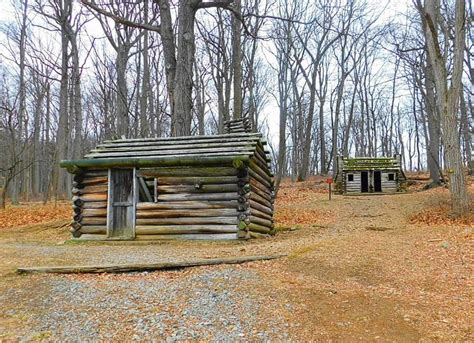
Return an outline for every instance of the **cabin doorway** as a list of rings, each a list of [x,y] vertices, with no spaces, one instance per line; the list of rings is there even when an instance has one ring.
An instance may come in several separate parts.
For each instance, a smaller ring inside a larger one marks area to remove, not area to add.
[[[374,192],[382,192],[382,184],[381,171],[374,171]]]
[[[364,193],[368,192],[369,190],[369,183],[368,172],[366,171],[362,171],[361,174],[361,192]]]
[[[129,239],[135,237],[135,223],[134,186],[134,169],[109,169],[109,176],[108,201],[107,226],[107,238],[114,238]]]

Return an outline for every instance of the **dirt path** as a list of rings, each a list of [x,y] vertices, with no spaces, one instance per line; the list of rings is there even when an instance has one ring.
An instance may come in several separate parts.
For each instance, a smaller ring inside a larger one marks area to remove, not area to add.
[[[40,225],[29,228],[0,230],[0,338],[67,340],[143,340],[155,338],[169,341],[190,340],[228,340],[283,341],[332,340],[341,341],[411,341],[428,340],[451,341],[472,341],[473,280],[472,275],[473,250],[472,227],[411,225],[408,218],[439,195],[430,192],[389,196],[345,197],[337,196],[330,202],[317,183],[309,183],[283,186],[277,205],[277,222],[283,228],[293,228],[271,239],[229,243],[171,242],[152,244],[61,244],[67,236],[59,221],[53,225],[56,229]],[[13,272],[17,266],[81,263],[174,260],[190,257],[214,257],[286,253],[288,257],[277,261],[257,262],[239,266],[204,267],[181,271],[114,275],[55,276],[17,276]]]

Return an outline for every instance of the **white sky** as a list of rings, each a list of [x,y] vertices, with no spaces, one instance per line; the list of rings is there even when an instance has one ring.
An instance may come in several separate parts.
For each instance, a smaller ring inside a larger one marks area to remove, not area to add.
[[[411,0],[368,0],[369,5],[371,5],[375,7],[377,11],[381,11],[385,6],[385,10],[381,14],[378,21],[381,24],[392,20],[397,16],[406,12],[408,7],[412,4]],[[276,147],[278,138],[279,118],[278,106],[272,95],[270,95],[268,103],[259,117],[268,121],[270,129],[270,139]],[[14,15],[14,11],[12,1],[19,1],[17,0],[0,0],[0,24],[10,22],[15,20]],[[95,20],[88,25],[88,32],[92,32],[92,36],[96,36],[96,33],[101,32],[100,26]],[[269,63],[273,63],[271,55],[267,53],[265,56]],[[267,49],[264,42],[263,50]]]

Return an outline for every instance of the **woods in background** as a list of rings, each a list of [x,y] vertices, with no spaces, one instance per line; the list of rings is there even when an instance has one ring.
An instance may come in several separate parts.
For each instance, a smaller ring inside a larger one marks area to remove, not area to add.
[[[458,194],[456,209],[466,212],[468,201],[462,167],[472,158],[472,139],[474,112],[472,101],[473,70],[472,3],[461,0],[454,1],[417,0],[396,14],[377,3],[362,0],[272,1],[241,0],[187,1],[150,0],[131,2],[112,0],[89,1],[55,0],[13,0],[10,17],[1,24],[0,99],[0,123],[2,188],[1,201],[8,195],[13,201],[67,197],[71,180],[58,166],[58,160],[79,158],[100,141],[116,137],[152,137],[224,133],[224,120],[249,116],[253,129],[265,132],[273,149],[277,184],[284,175],[302,181],[310,175],[331,173],[337,155],[374,156],[401,155],[406,170],[429,170],[433,185],[442,182],[446,170],[454,194]]]

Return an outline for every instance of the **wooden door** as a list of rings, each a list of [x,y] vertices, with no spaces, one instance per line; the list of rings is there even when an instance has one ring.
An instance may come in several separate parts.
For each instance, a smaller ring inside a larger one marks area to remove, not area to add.
[[[362,171],[361,174],[361,191],[362,193],[369,192],[369,175],[367,171]]]
[[[131,239],[135,237],[135,194],[134,169],[109,169],[109,176],[108,203],[107,230],[107,234],[108,238]]]
[[[373,177],[374,179],[374,192],[382,192],[382,178],[381,171],[374,171]]]

